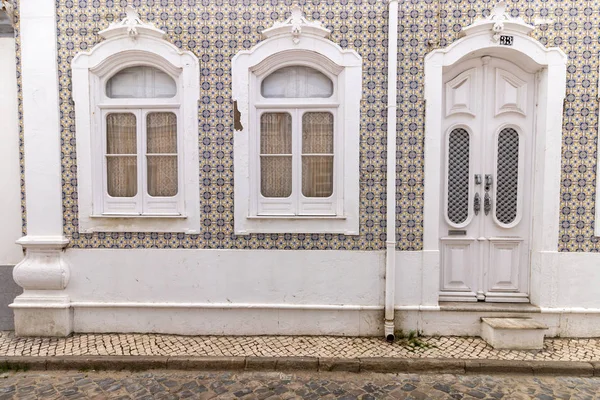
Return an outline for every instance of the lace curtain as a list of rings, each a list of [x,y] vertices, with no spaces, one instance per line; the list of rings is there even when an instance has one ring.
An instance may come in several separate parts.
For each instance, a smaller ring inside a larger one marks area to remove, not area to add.
[[[177,116],[171,112],[152,112],[147,114],[146,121],[146,136],[147,188],[149,196],[174,197],[178,191],[177,146]],[[112,113],[107,116],[107,184],[108,194],[113,197],[133,197],[138,193],[137,176],[138,169],[137,160],[137,125],[136,116],[131,113]]]
[[[328,112],[308,112],[303,115],[302,122],[302,192],[305,197],[328,197],[332,195],[333,191],[333,115]]]
[[[262,96],[266,98],[329,98],[333,93],[333,82],[326,76],[322,73],[310,67],[298,66],[292,66],[279,69],[272,73],[262,81]]]
[[[171,197],[176,195],[178,191],[177,154],[177,118],[175,114],[171,112],[154,112],[147,115],[147,166],[148,194],[151,196]]]
[[[261,192],[264,197],[289,197],[292,192],[292,118],[290,114],[286,113],[264,113],[261,117],[261,131],[260,148],[261,154],[260,158],[261,166]]]
[[[302,192],[305,197],[330,197],[333,192],[333,115],[328,112],[306,112],[302,118]],[[261,158],[261,192],[264,197],[280,198],[292,195],[292,116],[287,113],[264,113],[261,117],[261,137],[260,144]]]
[[[170,98],[174,97],[177,91],[176,84],[172,77],[156,68],[145,66],[136,66],[123,69],[109,79],[106,85],[106,95],[110,98]]]
[[[136,116],[131,113],[112,113],[107,115],[106,119],[107,133],[107,149],[106,153],[107,165],[107,184],[108,194],[113,197],[134,197],[137,193],[137,159]]]

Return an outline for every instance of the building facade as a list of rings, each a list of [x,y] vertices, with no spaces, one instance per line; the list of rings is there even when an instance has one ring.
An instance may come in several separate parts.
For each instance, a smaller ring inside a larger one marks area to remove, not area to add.
[[[479,318],[488,315],[525,315],[546,323],[552,336],[597,336],[600,332],[600,303],[595,290],[600,282],[596,204],[598,105],[598,8],[589,2],[535,2],[327,0],[160,0],[109,1],[33,0],[7,4],[14,12],[20,148],[12,157],[21,160],[22,237],[18,241],[27,254],[14,270],[14,279],[25,291],[12,302],[17,335],[67,335],[72,332],[159,332],[183,334],[286,334],[393,335],[395,330],[419,330],[426,334],[479,335]]]

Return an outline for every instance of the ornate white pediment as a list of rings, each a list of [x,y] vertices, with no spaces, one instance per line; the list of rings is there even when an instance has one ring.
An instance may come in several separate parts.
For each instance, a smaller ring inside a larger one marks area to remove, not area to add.
[[[500,1],[494,8],[488,17],[478,20],[463,29],[463,34],[467,36],[485,31],[489,31],[492,36],[492,40],[497,43],[500,39],[500,35],[509,35],[512,33],[518,33],[528,35],[534,28],[534,26],[528,24],[521,18],[515,18],[510,16],[506,9],[506,4],[504,1]]]
[[[0,0],[0,12],[3,11],[7,16],[10,22],[14,29],[14,5],[8,0]]]
[[[286,35],[291,35],[295,44],[300,43],[301,36],[306,35],[316,36],[320,38],[326,38],[331,32],[327,29],[323,27],[319,21],[308,21],[303,15],[301,8],[297,5],[292,8],[291,16],[283,22],[275,22],[272,27],[264,30],[262,34],[265,39]]]
[[[140,35],[144,35],[162,39],[166,35],[163,31],[157,28],[152,24],[142,22],[136,10],[131,6],[126,6],[126,17],[120,21],[111,23],[108,28],[99,32],[99,35],[106,39],[122,36],[129,36],[135,40]]]

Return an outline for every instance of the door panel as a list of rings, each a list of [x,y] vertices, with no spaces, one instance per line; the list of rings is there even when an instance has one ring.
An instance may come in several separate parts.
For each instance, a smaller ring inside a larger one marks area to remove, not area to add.
[[[462,301],[476,301],[475,294],[472,290],[474,277],[476,273],[476,253],[474,250],[477,242],[473,239],[456,239],[446,238],[443,243],[441,252],[443,262],[446,267],[442,272],[442,289],[450,296],[449,301],[455,301],[458,299]]]
[[[476,104],[475,99],[477,80],[477,68],[472,68],[461,73],[457,77],[446,83],[445,87],[446,117],[455,114],[464,113],[475,116],[476,114]]]
[[[532,152],[534,135],[533,125],[535,108],[534,93],[535,83],[534,74],[526,72],[508,61],[488,56],[464,62],[445,73],[445,115],[443,127],[447,133],[443,151],[442,170],[447,182],[441,190],[445,200],[440,221],[441,276],[440,300],[457,301],[528,301],[529,272],[530,210]]]
[[[491,238],[489,242],[490,243],[489,276],[489,292],[517,292],[519,289],[519,273],[521,266],[521,248],[522,241],[517,239],[513,240],[509,239]]]
[[[521,79],[507,70],[500,68],[495,68],[495,115],[497,116],[506,112],[515,112],[523,115],[527,115],[528,91],[528,86],[527,81]]]

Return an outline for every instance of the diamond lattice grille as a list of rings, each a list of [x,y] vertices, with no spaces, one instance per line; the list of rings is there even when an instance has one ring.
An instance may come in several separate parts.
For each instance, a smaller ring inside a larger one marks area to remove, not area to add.
[[[498,154],[497,177],[496,208],[495,212],[497,220],[501,223],[505,224],[509,224],[513,222],[517,215],[518,185],[519,141],[519,135],[513,128],[505,128],[500,133],[498,137]]]
[[[452,131],[449,136],[448,157],[448,219],[455,224],[460,224],[466,221],[469,213],[468,209],[469,197],[469,133],[460,127]]]

